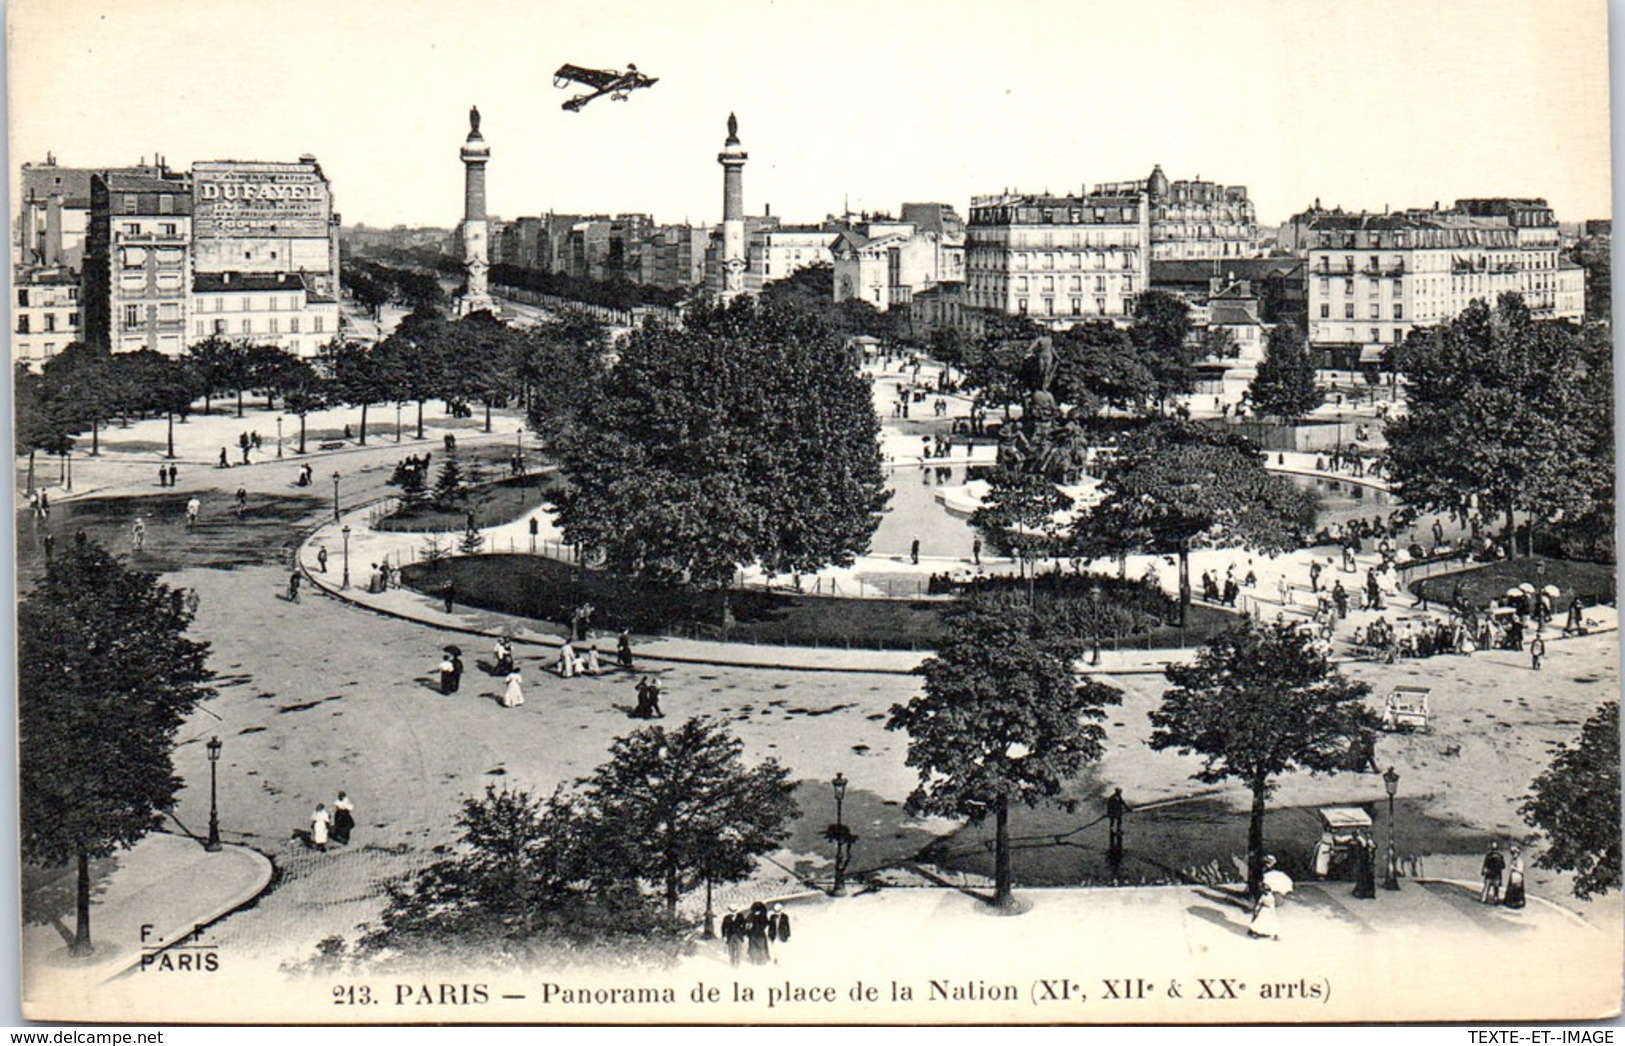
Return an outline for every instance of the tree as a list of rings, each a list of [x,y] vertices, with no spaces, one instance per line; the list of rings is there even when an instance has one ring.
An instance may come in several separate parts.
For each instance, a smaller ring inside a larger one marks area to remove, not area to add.
[[[186,415],[200,390],[200,383],[193,367],[183,358],[170,357],[150,349],[143,349],[135,352],[114,354],[111,361],[115,376],[113,382],[122,412],[163,413],[167,420],[167,458],[174,458],[174,423],[176,414]]]
[[[504,403],[512,382],[521,339],[516,332],[486,310],[467,315],[451,327],[441,362],[444,369],[442,381],[446,394],[457,401],[476,400],[485,407],[485,432],[491,432],[491,407]]]
[[[1105,707],[1121,701],[1115,690],[1091,678],[1077,676],[1072,665],[1085,654],[1085,640],[1058,615],[1007,595],[971,597],[947,615],[947,636],[935,655],[916,670],[925,677],[925,694],[892,708],[887,729],[906,731],[910,740],[905,764],[918,770],[919,783],[907,799],[908,812],[968,818],[974,825],[991,814],[995,820],[995,906],[1014,906],[1008,819],[1013,802],[1032,806],[1059,795],[1066,781],[1103,753]]]
[[[576,391],[582,401],[574,424],[555,436],[569,486],[559,497],[559,521],[566,539],[622,575],[713,589],[724,588],[740,566],[757,562],[770,573],[811,572],[829,564],[847,565],[866,548],[886,499],[871,390],[838,337],[804,314],[738,301],[723,308],[693,308],[680,328],[655,324],[634,330],[621,345],[619,361],[600,380]]]
[[[274,399],[281,389],[284,379],[284,374],[300,362],[297,357],[274,345],[252,345],[247,348],[244,363],[247,386],[262,391],[267,397],[266,410],[274,409]]]
[[[450,337],[448,323],[431,309],[415,311],[404,318],[396,330],[374,350],[380,365],[390,374],[393,395],[417,403],[416,439],[424,439],[423,414],[425,401],[438,396],[449,396],[447,389],[445,356]]]
[[[1314,522],[1313,497],[1265,471],[1259,447],[1245,437],[1186,422],[1160,419],[1124,439],[1103,471],[1104,498],[1076,520],[1070,541],[1077,553],[1092,557],[1143,552],[1179,556],[1181,622],[1190,605],[1189,552],[1199,541],[1215,545],[1240,544],[1271,554],[1301,546]]]
[[[1194,388],[1196,376],[1195,364],[1201,359],[1202,346],[1191,339],[1191,326],[1188,307],[1175,296],[1159,291],[1149,291],[1136,297],[1132,322],[1129,331],[1131,340],[1139,351],[1139,359],[1152,375],[1154,397],[1161,403],[1177,395],[1189,394]]]
[[[600,858],[629,876],[652,884],[662,894],[669,912],[674,912],[680,896],[703,884],[736,882],[750,875],[757,857],[775,850],[789,833],[788,824],[799,814],[787,769],[771,758],[748,768],[741,759],[742,744],[721,725],[696,716],[672,731],[657,724],[613,741],[609,760],[582,782],[584,799],[599,826]]]
[[[330,372],[332,394],[343,403],[362,408],[358,443],[366,445],[368,408],[373,404],[381,402],[390,394],[392,375],[385,365],[386,360],[374,354],[368,346],[354,342],[336,340],[324,350],[325,360]]]
[[[1550,870],[1575,872],[1574,894],[1583,900],[1621,887],[1621,800],[1619,704],[1607,702],[1584,724],[1577,747],[1559,745],[1550,768],[1532,783],[1532,793],[1519,809],[1526,822],[1546,834],[1550,846],[1534,863]]]
[[[31,370],[27,364],[19,362],[14,367],[14,433],[16,454],[27,453],[26,493],[33,494],[35,487],[35,459],[38,452],[50,454],[66,454],[73,444],[72,434],[76,429],[67,405],[58,399],[57,392],[42,375]]]
[[[459,551],[465,555],[478,555],[482,550],[486,541],[485,537],[474,524],[471,512],[471,517],[459,542]]]
[[[565,311],[548,321],[522,330],[515,373],[530,429],[546,444],[551,445],[559,441],[565,431],[574,425],[582,398],[579,390],[599,381],[605,372],[607,335],[602,325],[585,313]]]
[[[1494,309],[1476,301],[1453,320],[1411,333],[1395,361],[1407,382],[1407,411],[1387,425],[1387,460],[1394,494],[1418,509],[1452,512],[1474,505],[1488,518],[1505,515],[1507,551],[1516,555],[1515,513],[1584,515],[1601,507],[1612,513],[1613,465],[1611,360],[1607,334],[1565,322],[1534,320],[1518,295],[1503,295]]]
[[[99,455],[99,428],[111,414],[119,396],[110,350],[79,342],[72,342],[60,353],[45,362],[42,371],[49,399],[60,406],[62,418],[70,422],[75,433],[88,426],[91,431],[91,456]]]
[[[1074,404],[1086,415],[1095,415],[1104,404],[1128,410],[1140,408],[1157,393],[1156,377],[1128,332],[1107,321],[1096,320],[1078,324],[1054,336],[1056,371],[1053,391],[1061,402]]]
[[[132,570],[92,542],[77,539],[47,563],[45,576],[19,606],[19,745],[22,854],[27,861],[48,867],[78,861],[77,924],[71,952],[82,955],[91,952],[89,862],[130,846],[161,823],[161,814],[172,808],[181,785],[170,760],[177,730],[200,702],[212,696],[207,644],[185,637],[192,618],[184,592],[159,584],[154,575]]]
[[[1366,751],[1374,741],[1377,717],[1361,701],[1370,692],[1367,684],[1345,678],[1334,665],[1325,644],[1293,624],[1258,625],[1250,622],[1214,637],[1197,652],[1194,662],[1170,664],[1164,672],[1173,686],[1150,716],[1153,732],[1148,744],[1155,750],[1175,749],[1181,754],[1202,756],[1203,766],[1192,778],[1208,784],[1234,778],[1251,790],[1252,807],[1248,841],[1248,889],[1256,896],[1263,873],[1265,804],[1279,775],[1299,770],[1330,774],[1348,768],[1352,751]]]
[[[309,414],[322,409],[327,405],[328,384],[307,360],[290,357],[289,362],[276,374],[276,386],[283,399],[285,410],[297,416],[299,420],[299,436],[296,454],[306,454],[306,422]]]
[[[452,452],[444,455],[434,485],[434,499],[437,504],[447,507],[454,505],[463,495],[466,484],[456,453]]]
[[[465,799],[458,823],[463,831],[453,854],[388,889],[389,900],[376,928],[362,937],[359,950],[365,956],[400,951],[419,959],[426,954],[457,952],[476,953],[486,964],[494,958],[524,959],[541,949],[574,953],[635,948],[668,958],[683,949],[683,925],[638,890],[636,882],[615,877],[597,852],[598,830],[576,796],[561,791],[542,801],[523,791],[487,787],[482,797]]]
[[[1250,399],[1258,414],[1275,416],[1284,422],[1307,415],[1324,401],[1324,393],[1316,383],[1316,372],[1305,333],[1294,324],[1282,323],[1271,328],[1267,337],[1265,356],[1249,386]]]
[[[233,343],[218,335],[213,335],[189,346],[186,356],[201,384],[201,392],[205,399],[205,413],[210,413],[212,396],[227,389],[228,373],[230,369],[229,359],[237,353]]]

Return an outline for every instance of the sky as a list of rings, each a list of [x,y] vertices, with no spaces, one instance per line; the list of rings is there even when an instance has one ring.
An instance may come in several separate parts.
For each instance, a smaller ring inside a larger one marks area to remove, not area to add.
[[[964,210],[973,195],[1012,190],[1070,192],[1098,182],[1145,177],[1158,162],[1169,176],[1248,186],[1261,222],[1273,225],[1317,200],[1351,209],[1422,206],[1472,196],[1546,196],[1564,222],[1610,215],[1607,12],[1604,0],[1005,0],[577,0],[10,0],[11,167],[53,153],[64,166],[115,166],[162,154],[175,169],[214,159],[291,160],[308,151],[319,158],[346,223],[453,225],[461,216],[461,148],[470,104],[478,104],[492,157],[488,171],[489,213],[506,218],[544,213],[648,212],[661,222],[719,222],[722,172],[715,159],[734,111],[750,158],[743,177],[747,211],[812,222],[843,209],[896,211],[903,201],[944,201]],[[559,108],[574,92],[552,87],[552,72],[565,64],[639,69],[661,82],[621,103],[600,98],[576,114]]]

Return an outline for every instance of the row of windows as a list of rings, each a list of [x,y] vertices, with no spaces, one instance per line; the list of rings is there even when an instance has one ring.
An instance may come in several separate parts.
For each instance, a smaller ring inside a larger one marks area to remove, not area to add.
[[[1405,317],[1404,303],[1394,302],[1392,306],[1392,319],[1396,321],[1403,321]],[[1377,302],[1372,302],[1369,307],[1369,319],[1378,320],[1383,318],[1381,304]],[[1356,308],[1354,303],[1350,302],[1344,304],[1343,318],[1353,320],[1356,316]],[[1329,303],[1321,303],[1319,314],[1321,319],[1329,319],[1331,315],[1331,307]]]
[[[129,236],[154,235],[147,231],[145,223],[135,222],[123,223],[123,234]],[[158,223],[156,235],[168,237],[179,236],[178,223]]]
[[[195,325],[197,336],[204,337],[210,335],[226,335],[231,333],[228,320],[222,319],[198,320]],[[270,317],[261,333],[276,335],[284,333],[279,317]],[[320,334],[324,332],[324,316],[311,316],[310,333]],[[301,318],[296,316],[288,319],[286,333],[293,334],[301,333]],[[238,333],[248,335],[255,333],[253,322],[250,318],[245,318],[240,321]]]
[[[17,289],[17,303],[19,307],[27,308],[31,306],[31,289],[26,287]],[[65,301],[74,302],[78,300],[78,286],[68,286],[57,290],[65,290]],[[44,300],[34,303],[43,306],[58,304],[51,299],[55,296],[51,294],[40,295]]]
[[[1065,315],[1056,311],[1056,302],[1054,298],[1045,297],[1040,299],[1038,315],[1050,316]],[[1070,301],[1070,315],[1079,317],[1088,315],[1084,309],[1084,298],[1072,297]],[[1098,297],[1094,299],[1094,315],[1102,316],[1109,315],[1108,298]],[[1017,310],[1022,315],[1030,315],[1029,298],[1017,298]],[[1127,315],[1132,309],[1132,299],[1125,297],[1122,301],[1121,315]]]
[[[275,295],[262,296],[245,295],[238,299],[241,307],[235,311],[247,312],[256,310],[259,304],[263,301],[267,311],[281,311],[285,308],[290,311],[298,311],[301,307],[301,301],[298,295],[287,296],[285,307],[282,297]],[[207,307],[211,299],[199,297],[194,311],[205,313],[210,312],[222,313],[227,311],[227,298],[219,296],[212,298],[213,309]]]
[[[1031,282],[1041,285],[1041,290],[1047,294],[1056,291],[1056,278],[1052,276],[1045,276],[1040,279],[1036,278]],[[1095,275],[1093,288],[1095,293],[1102,294],[1107,292],[1107,277]],[[1029,277],[1022,276],[1015,279],[1015,289],[1018,294],[1028,293],[1029,287]],[[1076,293],[1083,290],[1083,277],[1073,275],[1070,279],[1070,290]],[[1120,279],[1122,293],[1133,293],[1133,277],[1125,276]]]
[[[174,214],[174,195],[160,194],[157,199],[158,205],[159,214]],[[135,194],[124,194],[123,199],[123,210],[125,214],[136,214],[139,209],[139,197]]]
[[[45,313],[41,318],[39,333],[52,333],[58,330],[57,315],[53,313]],[[22,314],[17,317],[17,325],[16,332],[20,334],[34,333],[32,319],[29,314]],[[79,312],[67,313],[65,330],[77,330],[79,323]]]
[[[1048,230],[1027,230],[979,229],[972,232],[966,244],[967,251],[979,248],[998,250],[1046,249],[1077,250],[1089,248],[1136,247],[1140,244],[1139,228],[1131,227],[1072,231],[1058,233]]]
[[[1140,256],[1138,251],[1103,251],[1086,254],[1081,252],[1043,253],[1007,252],[996,250],[972,251],[968,257],[969,267],[974,268],[992,268],[996,270],[1005,268],[1002,262],[1008,259],[1015,270],[1054,270],[1062,268],[1079,269],[1136,269]]]

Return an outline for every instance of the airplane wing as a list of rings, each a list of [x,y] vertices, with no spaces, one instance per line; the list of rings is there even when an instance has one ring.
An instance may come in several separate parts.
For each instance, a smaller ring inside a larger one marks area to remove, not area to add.
[[[622,78],[620,73],[614,71],[588,69],[565,63],[555,74],[555,85],[562,86],[571,81],[598,89],[608,88]]]

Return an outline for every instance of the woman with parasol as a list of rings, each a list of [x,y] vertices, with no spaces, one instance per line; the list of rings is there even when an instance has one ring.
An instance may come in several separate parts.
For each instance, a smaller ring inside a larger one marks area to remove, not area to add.
[[[1255,902],[1249,926],[1249,937],[1279,940],[1279,924],[1276,910],[1280,899],[1291,893],[1294,885],[1290,877],[1276,868],[1276,858],[1272,855],[1266,855],[1263,862],[1264,870],[1259,895]]]

